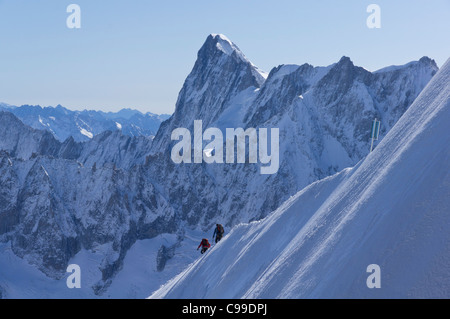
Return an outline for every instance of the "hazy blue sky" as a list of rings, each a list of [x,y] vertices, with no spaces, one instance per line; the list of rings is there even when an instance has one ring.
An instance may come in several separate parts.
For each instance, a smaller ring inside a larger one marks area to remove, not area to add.
[[[209,33],[222,33],[235,42],[252,62],[265,71],[281,64],[308,64],[325,66],[338,61],[342,55],[349,56],[355,64],[374,71],[385,66],[403,64],[426,55],[434,59],[440,67],[450,55],[450,0],[310,0],[168,0],[153,1],[147,0],[38,0],[0,0],[0,101],[16,105],[29,104],[47,106],[60,104],[70,109],[92,109],[114,111],[127,107],[158,113],[173,113],[178,94],[186,77],[193,67],[198,51]],[[81,6],[81,29],[70,29],[66,27],[67,7],[71,2]],[[379,4],[381,11],[381,29],[369,29],[366,25],[368,4]]]

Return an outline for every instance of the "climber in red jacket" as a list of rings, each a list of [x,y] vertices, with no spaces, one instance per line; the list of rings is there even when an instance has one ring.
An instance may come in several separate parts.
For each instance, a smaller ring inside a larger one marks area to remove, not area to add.
[[[209,248],[210,248],[211,245],[210,244],[208,241],[208,239],[204,238],[203,238],[199,246],[198,246],[197,250],[201,247],[202,247],[201,254],[202,254]]]

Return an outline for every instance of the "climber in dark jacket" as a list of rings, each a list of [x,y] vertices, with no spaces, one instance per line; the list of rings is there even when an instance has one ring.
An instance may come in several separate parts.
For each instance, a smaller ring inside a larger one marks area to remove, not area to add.
[[[202,254],[209,248],[210,248],[211,245],[210,244],[206,238],[203,238],[200,244],[197,249],[197,250],[201,247],[202,247],[201,254]]]
[[[224,229],[222,225],[217,223],[213,234],[213,241],[215,236],[215,243],[219,242],[223,236],[224,232]]]

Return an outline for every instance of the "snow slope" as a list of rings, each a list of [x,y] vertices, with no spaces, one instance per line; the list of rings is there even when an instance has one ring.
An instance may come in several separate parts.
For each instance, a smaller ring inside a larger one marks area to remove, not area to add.
[[[285,202],[282,206],[263,220],[237,226],[204,257],[197,260],[184,271],[152,294],[149,298],[450,298],[450,137],[448,127],[450,120],[450,61],[449,59],[407,111],[373,152],[351,169],[346,169],[339,173],[310,185]],[[381,272],[381,288],[368,289],[366,281],[370,274],[366,268],[372,264],[379,264]]]

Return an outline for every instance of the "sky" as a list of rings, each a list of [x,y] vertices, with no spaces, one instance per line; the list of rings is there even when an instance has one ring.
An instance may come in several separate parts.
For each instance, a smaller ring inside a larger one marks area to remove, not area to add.
[[[350,57],[354,64],[372,71],[391,65],[399,65],[428,56],[436,61],[439,67],[450,57],[450,0],[314,0],[309,1],[297,0],[168,0],[164,1],[142,0],[0,0],[0,102],[17,105],[63,106],[73,110],[91,109],[116,112],[123,108],[131,108],[146,112],[171,114],[174,110],[177,98],[185,79],[193,68],[198,51],[210,33],[222,33],[232,40],[255,65],[267,72],[278,65],[310,63],[315,66],[325,66],[336,62],[344,55]],[[81,28],[68,28],[66,21],[71,14],[66,11],[69,4],[77,4],[80,8]],[[377,4],[380,9],[380,28],[369,28],[366,21],[373,12],[366,12],[369,4]]]

